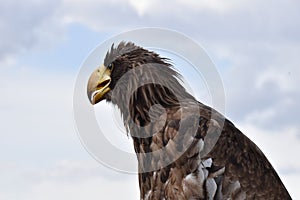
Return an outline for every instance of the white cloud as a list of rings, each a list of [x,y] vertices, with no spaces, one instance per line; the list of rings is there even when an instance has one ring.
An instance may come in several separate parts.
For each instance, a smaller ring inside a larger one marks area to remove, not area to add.
[[[1,122],[0,133],[2,140],[0,141],[1,151],[0,174],[1,178],[0,183],[0,195],[1,199],[26,199],[30,200],[41,199],[72,199],[76,200],[85,199],[97,199],[101,198],[118,199],[125,197],[129,199],[138,199],[138,180],[136,175],[123,174],[104,167],[91,158],[91,157],[84,149],[80,143],[73,124],[72,105],[73,85],[76,74],[63,74],[52,72],[48,70],[39,70],[23,66],[19,68],[10,68],[5,70],[1,70],[0,79],[0,90],[2,95],[0,101],[0,108],[1,112],[0,117]]]
[[[219,13],[228,12],[234,10],[238,8],[240,9],[246,7],[247,3],[248,2],[243,2],[236,0],[223,1],[213,0],[204,0],[200,1],[196,0],[186,1],[182,0],[178,0],[178,3],[183,4],[181,5],[187,6],[188,9],[202,11],[208,10],[213,12],[215,13]]]
[[[52,181],[46,182],[33,186],[32,190],[21,199],[35,200],[42,199],[48,200],[59,199],[70,199],[79,200],[92,199],[90,200],[97,199],[120,199],[124,198],[133,199],[138,199],[138,194],[137,196],[136,189],[134,186],[135,181],[137,180],[125,182],[119,181],[109,181],[101,179],[102,178],[95,178],[89,179],[84,181],[66,184],[59,182],[54,182]]]
[[[133,19],[138,19],[138,13],[134,9],[129,3],[128,1],[122,1],[118,0],[110,1],[103,0],[99,1],[92,0],[84,1],[84,2],[76,0],[64,0],[60,9],[60,15],[64,23],[70,24],[71,23],[79,23],[88,26],[94,30],[106,32],[112,32],[119,31],[130,25],[134,24]]]
[[[139,15],[140,16],[142,16],[145,12],[145,11],[149,9],[149,7],[154,5],[154,4],[158,3],[157,1],[153,1],[141,0],[129,0],[129,2],[131,5],[136,11]]]
[[[222,70],[224,83],[227,96],[227,110],[230,117],[236,121],[255,121],[258,126],[268,127],[271,129],[280,129],[291,126],[295,127],[299,127],[299,109],[298,102],[300,97],[300,93],[297,87],[300,83],[298,77],[300,76],[299,63],[296,52],[300,52],[300,48],[290,44],[274,44],[272,49],[258,44],[251,48],[239,47],[243,51],[234,53],[233,49],[223,57],[220,62],[225,58],[230,59],[229,65],[226,69]],[[249,52],[243,52],[247,49]]]
[[[252,124],[256,123],[260,124],[261,123],[266,123],[272,119],[276,114],[276,111],[274,109],[270,108],[266,109],[258,111],[256,110],[251,113],[249,113],[246,117],[245,121],[250,121],[255,123]]]
[[[42,167],[37,167],[33,166],[27,167],[16,166],[13,168],[3,167],[0,173],[2,178],[0,182],[1,187],[0,192],[0,197],[4,197],[11,200],[18,199],[34,200],[43,199],[72,199],[76,200],[91,199],[101,199],[105,198],[110,199],[119,199],[125,197],[129,199],[138,199],[138,183],[136,175],[121,174],[121,173],[111,171],[103,167],[93,160],[86,159],[84,160],[62,160],[57,163],[50,163],[46,166]]]
[[[171,28],[185,33],[203,43],[208,44],[213,53],[220,48],[225,48],[225,51],[230,51],[234,55],[238,52],[246,54],[249,49],[256,45],[255,50],[259,52],[267,47],[278,49],[278,43],[290,42],[290,44],[296,46],[295,41],[299,42],[299,20],[292,20],[300,18],[296,2],[279,0],[273,1],[243,1],[242,5],[238,0],[233,0],[222,2],[214,0],[210,1],[184,1],[180,0],[174,1],[137,1],[133,0],[123,1],[117,0],[109,1],[103,0],[99,1],[91,0],[86,1],[72,0],[42,1],[37,1],[27,0],[25,5],[19,6],[18,1],[11,1],[2,4],[2,10],[0,18],[3,22],[1,28],[0,36],[6,39],[1,43],[0,50],[0,55],[2,59],[8,55],[27,50],[37,46],[45,46],[53,44],[64,37],[64,31],[67,25],[77,23],[87,26],[95,30],[103,32],[115,33],[137,27],[153,26]],[[18,15],[12,15],[12,13],[18,13]],[[12,10],[15,12],[7,12]]]
[[[21,4],[17,1],[1,1],[0,12],[0,35],[1,39],[0,50],[0,60],[4,59],[9,59],[17,53],[23,52],[38,46],[42,45],[51,46],[55,41],[57,42],[59,38],[63,37],[62,28],[61,24],[58,18],[56,18],[56,10],[59,5],[59,1],[47,1],[31,0],[27,0]],[[5,62],[0,64],[6,64]]]

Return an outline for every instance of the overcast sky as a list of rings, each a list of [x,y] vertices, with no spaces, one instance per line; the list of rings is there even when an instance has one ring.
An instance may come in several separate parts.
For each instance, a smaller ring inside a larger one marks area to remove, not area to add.
[[[9,200],[22,199],[26,200],[49,199],[101,199],[105,197],[109,199],[139,199],[137,176],[116,172],[101,165],[84,149],[75,130],[72,107],[73,92],[77,74],[84,60],[95,47],[116,34],[136,28],[147,27],[158,27],[172,29],[183,33],[202,45],[216,65],[224,84],[226,99],[226,116],[263,150],[279,174],[294,199],[300,199],[300,192],[297,185],[300,178],[300,163],[298,154],[300,150],[300,91],[298,87],[300,83],[300,1],[292,0],[273,0],[257,1],[229,0],[225,1],[209,0],[172,0],[160,1],[134,0],[122,1],[88,0],[84,1],[74,0],[28,0],[20,2],[16,0],[4,1],[0,0],[0,90],[1,94],[0,103],[1,134],[0,147],[0,199]],[[131,141],[123,134],[121,138],[125,149],[131,149]],[[113,109],[102,102],[102,109]]]

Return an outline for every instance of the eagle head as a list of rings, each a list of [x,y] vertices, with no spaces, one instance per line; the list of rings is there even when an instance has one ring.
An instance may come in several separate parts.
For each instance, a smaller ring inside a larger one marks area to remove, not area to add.
[[[107,53],[103,64],[94,71],[91,75],[88,82],[87,89],[87,94],[91,103],[93,105],[105,99],[110,102],[111,98],[111,94],[115,86],[121,77],[127,72],[131,69],[135,68],[141,65],[148,63],[153,63],[162,64],[166,65],[164,58],[160,58],[158,54],[138,46],[131,42],[121,42],[116,48],[112,45],[111,49]]]

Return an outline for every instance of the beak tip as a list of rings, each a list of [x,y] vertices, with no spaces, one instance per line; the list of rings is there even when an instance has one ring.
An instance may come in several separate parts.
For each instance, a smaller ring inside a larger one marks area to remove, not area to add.
[[[87,95],[89,102],[93,105],[94,105],[92,95],[92,94],[88,89]]]

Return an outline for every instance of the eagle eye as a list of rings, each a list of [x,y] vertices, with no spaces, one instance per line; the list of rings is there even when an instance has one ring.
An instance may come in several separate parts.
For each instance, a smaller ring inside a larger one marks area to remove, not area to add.
[[[107,67],[107,69],[112,70],[114,66],[113,63],[110,63]]]

